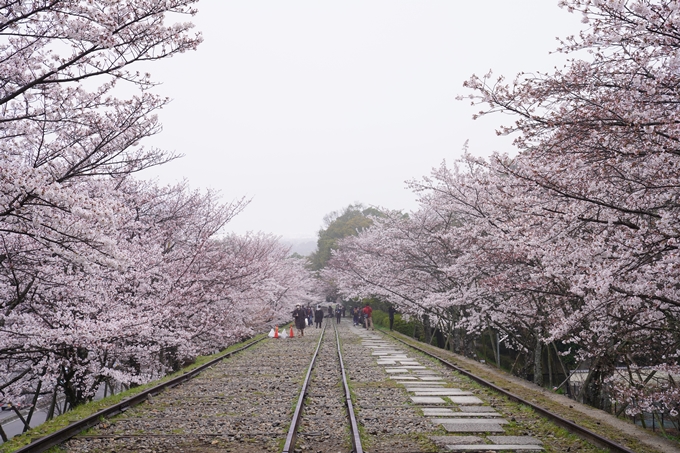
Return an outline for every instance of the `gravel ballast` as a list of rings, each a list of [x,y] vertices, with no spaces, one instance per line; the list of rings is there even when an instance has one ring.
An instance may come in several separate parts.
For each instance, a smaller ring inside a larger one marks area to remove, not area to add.
[[[528,451],[543,447],[544,451],[593,453],[601,450],[543,420],[531,411],[502,397],[380,333],[353,326],[350,319],[345,318],[337,325],[364,451],[372,453],[405,453],[453,451],[457,448],[479,447],[478,451],[498,451],[501,444],[517,447],[524,442]],[[168,390],[83,434],[64,445],[64,452],[281,452],[305,374],[322,330],[308,327],[303,338],[269,339],[211,367],[189,382]],[[321,453],[350,452],[350,436],[333,327],[329,325],[322,343],[308,391],[295,451]],[[442,399],[443,404],[416,404],[416,392]],[[500,426],[500,432],[477,432],[475,426]],[[455,403],[456,398],[467,398],[481,403]]]

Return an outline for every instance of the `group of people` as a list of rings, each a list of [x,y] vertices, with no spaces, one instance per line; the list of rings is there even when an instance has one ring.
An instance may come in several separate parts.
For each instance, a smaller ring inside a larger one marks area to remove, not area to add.
[[[317,328],[321,328],[324,316],[324,312],[320,305],[317,305],[316,309],[314,312],[310,306],[304,307],[300,304],[297,304],[295,309],[292,314],[296,328],[298,329],[300,336],[304,336],[304,331],[305,327],[310,326],[314,323]]]
[[[297,304],[295,309],[292,314],[295,324],[300,336],[304,336],[304,330],[307,325],[311,326],[313,322],[317,328],[321,328],[324,317],[324,311],[320,305],[316,305],[316,309],[314,312],[310,306],[304,307],[300,304]],[[355,307],[351,308],[351,312],[354,326],[363,326],[367,329],[375,330],[372,317],[372,309],[367,302],[364,307]],[[340,304],[336,304],[335,310],[330,304],[328,307],[328,314],[330,318],[335,314],[336,321],[339,325],[341,317],[344,317],[345,311],[345,307]],[[388,312],[390,327],[392,331],[394,320],[395,308],[390,306]]]
[[[352,308],[353,322],[353,326],[363,326],[367,329],[375,330],[374,328],[372,316],[372,309],[369,303],[366,303],[364,307],[356,307]]]

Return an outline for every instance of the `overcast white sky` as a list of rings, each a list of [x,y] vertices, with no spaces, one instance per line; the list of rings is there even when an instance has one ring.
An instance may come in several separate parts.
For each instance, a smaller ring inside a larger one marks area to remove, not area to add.
[[[426,175],[444,159],[453,162],[469,138],[471,153],[487,156],[492,150],[510,150],[510,139],[496,137],[494,129],[513,120],[501,114],[474,121],[470,118],[477,109],[454,97],[468,93],[461,85],[473,73],[481,75],[491,69],[512,79],[518,71],[546,71],[561,63],[565,57],[548,55],[558,46],[555,38],[575,34],[582,28],[579,17],[557,7],[557,0],[454,0],[440,1],[360,0],[325,1],[201,0],[194,22],[206,39],[197,51],[154,64],[149,68],[155,80],[164,83],[156,90],[174,100],[160,115],[165,131],[145,143],[181,153],[186,157],[144,174],[167,184],[186,177],[193,188],[219,188],[225,200],[252,196],[251,205],[228,226],[233,232],[263,231],[287,237],[315,237],[325,214],[355,202],[408,211],[416,208],[415,198],[405,187],[404,181]]]

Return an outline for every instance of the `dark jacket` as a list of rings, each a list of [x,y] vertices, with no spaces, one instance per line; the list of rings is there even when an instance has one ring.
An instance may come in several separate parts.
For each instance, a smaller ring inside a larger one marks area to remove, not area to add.
[[[306,324],[305,322],[306,316],[304,308],[296,308],[293,312],[293,316],[295,323],[296,327],[301,330],[305,328]]]

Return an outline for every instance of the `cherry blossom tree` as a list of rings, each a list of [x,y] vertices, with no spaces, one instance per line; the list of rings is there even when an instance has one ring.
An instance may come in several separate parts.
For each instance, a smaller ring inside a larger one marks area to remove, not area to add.
[[[375,225],[357,238],[346,241],[331,263],[330,275],[337,280],[343,290],[357,296],[377,295],[399,306],[401,310],[428,315],[453,337],[450,341],[462,352],[472,354],[475,338],[490,328],[508,337],[509,343],[520,350],[534,366],[534,378],[540,384],[543,343],[548,336],[546,299],[553,297],[556,290],[553,281],[537,278],[541,271],[538,262],[529,256],[530,250],[524,243],[523,220],[513,212],[517,206],[502,188],[502,181],[469,156],[463,163],[466,170],[450,169],[443,165],[421,181],[411,181],[411,186],[419,195],[420,209],[408,216],[396,212],[376,220]]]
[[[94,284],[102,289],[103,281],[84,281],[78,274],[101,272],[120,265],[121,253],[113,247],[118,214],[123,205],[107,199],[112,189],[103,178],[124,175],[168,160],[174,156],[158,150],[146,150],[139,145],[139,140],[160,131],[154,113],[168,101],[146,91],[153,85],[150,76],[128,69],[131,64],[163,58],[194,48],[200,41],[200,35],[190,35],[191,24],[164,25],[165,14],[193,14],[192,2],[35,0],[0,5],[0,107],[2,114],[0,129],[0,218],[3,251],[0,255],[3,279],[0,285],[3,296],[1,326],[11,333],[29,317],[28,311],[47,312],[56,304],[73,304],[76,319],[91,317],[98,309],[86,310],[78,302],[89,301]],[[7,366],[12,372],[6,382],[18,382],[23,375],[56,373],[49,364],[34,358],[50,345],[69,342],[67,337],[43,335],[37,329],[34,334],[42,336],[45,345],[33,349],[26,344],[8,348],[14,360],[24,354],[32,361],[31,367]],[[122,83],[137,88],[137,95],[121,99],[116,98],[116,85]],[[79,356],[77,342],[73,342],[74,357]]]
[[[103,381],[130,384],[142,383],[162,375],[201,354],[210,353],[286,319],[293,304],[311,297],[312,278],[301,261],[288,258],[288,248],[279,244],[277,238],[261,234],[217,237],[219,230],[246,205],[243,200],[223,205],[214,193],[191,192],[185,184],[163,188],[148,183],[130,180],[117,182],[114,191],[106,192],[107,200],[117,195],[116,227],[107,233],[119,257],[108,265],[83,259],[82,265],[66,262],[61,255],[45,254],[43,249],[37,249],[42,266],[30,263],[23,269],[14,266],[15,276],[31,283],[27,298],[4,317],[4,334],[0,339],[0,364],[11,378],[1,384],[4,394],[15,399],[23,394],[63,392],[71,406],[89,399]],[[78,257],[84,244],[78,241],[73,254]]]
[[[465,306],[464,322],[469,332],[489,326],[507,333],[521,350],[534,352],[534,375],[540,376],[541,348],[556,340],[573,346],[572,354],[589,368],[580,398],[600,406],[606,388],[631,414],[653,408],[677,414],[678,339],[678,166],[678,66],[680,10],[672,0],[561,1],[564,8],[582,14],[587,28],[577,37],[566,38],[559,50],[575,57],[562,69],[550,74],[520,74],[512,84],[491,76],[473,77],[465,84],[473,90],[472,102],[485,107],[480,114],[503,112],[515,114],[517,122],[499,132],[516,134],[517,156],[494,155],[487,161],[466,156],[457,164],[465,170],[441,168],[411,186],[419,193],[421,208],[408,219],[375,222],[372,228],[355,239],[346,240],[332,261],[331,274],[345,291],[380,294],[404,305]]]
[[[134,67],[196,48],[202,38],[192,32],[190,23],[166,24],[166,20],[194,14],[194,0],[38,0],[0,4],[0,237],[0,395],[9,402],[28,396],[63,394],[71,406],[91,398],[101,382],[113,381],[129,385],[148,381],[203,353],[215,351],[284,319],[295,302],[310,297],[313,282],[299,260],[288,259],[288,250],[268,235],[224,236],[224,226],[247,205],[246,199],[223,204],[215,192],[191,191],[185,183],[167,187],[133,179],[135,172],[176,158],[174,154],[141,146],[143,139],[161,131],[155,113],[169,101],[150,92],[155,81]]]
[[[70,185],[81,178],[108,175],[123,175],[167,161],[175,156],[156,149],[147,150],[139,144],[140,139],[159,132],[160,128],[154,113],[168,101],[147,91],[154,84],[149,76],[130,69],[131,64],[164,58],[196,47],[202,38],[190,34],[191,23],[165,25],[165,14],[193,15],[192,1],[106,1],[37,0],[7,3],[0,8],[0,33],[3,40],[0,46],[0,104],[3,119],[0,128],[0,179],[2,183],[0,219],[9,231],[56,245],[80,237],[63,225],[45,225],[44,231],[33,233],[32,228],[50,215],[33,216],[35,212],[68,211],[87,201],[85,196]],[[140,94],[120,99],[116,98],[116,85],[121,83],[136,88]]]
[[[543,249],[542,263],[549,271],[568,280],[571,292],[581,297],[583,303],[567,315],[554,333],[581,345],[581,354],[591,362],[586,385],[594,378],[617,387],[624,381],[631,389],[641,386],[650,370],[638,375],[641,366],[650,366],[651,373],[666,373],[677,365],[678,283],[677,279],[678,159],[678,65],[680,12],[675,1],[616,1],[564,1],[562,6],[581,13],[588,28],[577,37],[565,40],[560,50],[578,56],[588,53],[589,61],[574,59],[565,69],[552,74],[522,75],[512,84],[492,80],[490,75],[469,80],[468,85],[480,94],[475,100],[490,107],[483,112],[504,111],[517,114],[516,124],[503,132],[520,132],[515,143],[522,152],[501,171],[525,187],[541,187],[546,195],[542,213],[551,224],[554,239]],[[665,410],[677,410],[678,400],[659,396],[666,391],[674,395],[678,391],[671,378],[666,389],[653,392],[658,401],[675,401],[665,405]],[[639,399],[634,392],[627,401],[632,412],[649,406],[651,399]],[[615,376],[615,366],[624,366],[624,376]],[[620,395],[628,394],[626,388],[620,388]]]

